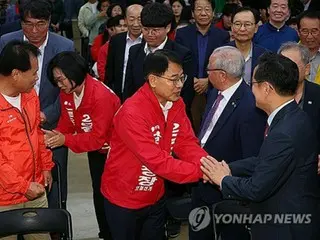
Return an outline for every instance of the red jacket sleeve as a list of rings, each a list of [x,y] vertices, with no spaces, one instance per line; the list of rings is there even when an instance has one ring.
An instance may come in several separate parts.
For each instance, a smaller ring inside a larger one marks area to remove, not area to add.
[[[75,131],[75,127],[71,121],[69,117],[66,108],[65,110],[65,106],[63,106],[64,102],[62,95],[64,93],[60,93],[60,94],[61,112],[57,127],[55,130],[60,132],[63,134],[71,133],[72,135]]]
[[[97,100],[92,108],[92,113],[91,115],[93,126],[92,130],[90,132],[74,134],[65,134],[65,146],[66,146],[76,153],[80,153],[84,152],[93,151],[101,149],[106,142],[106,133],[111,130],[113,117],[116,112],[120,106],[120,100],[115,94],[110,91],[110,95],[107,95]],[[109,110],[105,111],[106,107],[106,103],[108,103],[108,109]]]
[[[44,141],[44,134],[41,129],[40,126],[40,105],[38,100],[37,100],[36,104],[36,108],[37,120],[36,118],[37,123],[38,141],[39,146],[38,144],[39,153],[38,155],[41,161],[42,165],[42,171],[51,171],[51,170],[54,166],[54,164],[52,156],[52,152],[48,149],[47,149],[45,144]]]
[[[203,157],[205,157],[209,155],[204,149],[202,149],[197,138],[195,136],[190,121],[187,116],[185,111],[183,111],[182,116],[183,120],[184,119],[183,123],[179,126],[179,131],[175,144],[173,148],[173,152],[177,155],[180,160],[188,161],[189,162],[193,162],[196,164],[201,165],[200,160]]]
[[[93,43],[91,47],[91,53],[92,59],[95,63],[97,61],[99,50],[102,45],[102,34],[99,35],[95,38]]]
[[[150,126],[147,125],[143,119],[137,116],[133,116],[124,111],[117,118],[114,123],[115,129],[118,135],[128,148],[141,162],[144,165],[154,173],[159,176],[174,182],[180,183],[197,182],[203,176],[199,165],[196,161],[190,162],[182,161],[174,158],[166,151],[161,149],[159,145],[155,144],[154,139],[150,131]]]
[[[108,50],[109,46],[109,42],[107,42],[101,47],[98,56],[97,63],[97,67],[99,76],[99,80],[105,83],[107,83],[107,79],[105,79],[105,73],[107,61]]]

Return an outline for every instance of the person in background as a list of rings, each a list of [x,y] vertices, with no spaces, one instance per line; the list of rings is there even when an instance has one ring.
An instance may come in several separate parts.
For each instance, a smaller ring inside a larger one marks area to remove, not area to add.
[[[269,22],[264,24],[259,27],[258,31],[255,35],[254,40],[255,43],[273,52],[277,52],[282,43],[290,41],[294,41],[298,42],[299,37],[296,31],[285,24],[285,23],[289,16],[290,11],[288,4],[289,0],[271,0],[268,8],[269,18]]]
[[[220,18],[220,19],[214,26],[220,29],[222,29],[229,32],[231,37],[231,29],[232,23],[231,18],[234,13],[239,7],[237,4],[226,4],[223,9],[222,14],[222,15]]]
[[[102,178],[101,190],[105,198],[105,207],[106,215],[111,231],[113,239],[129,240],[134,239],[147,240],[145,239],[164,240],[166,217],[165,180],[181,183],[197,182],[204,177],[200,169],[200,159],[208,154],[199,146],[193,131],[185,110],[185,105],[180,95],[186,78],[182,68],[182,61],[172,50],[160,49],[147,55],[144,60],[143,67],[143,76],[145,83],[133,96],[126,100],[114,118],[114,126],[110,143],[111,147]],[[176,157],[171,156],[173,152]]]
[[[170,0],[170,4],[174,14],[174,21],[177,27],[178,23],[179,24],[181,16],[183,10],[186,6],[184,0]],[[175,28],[173,25],[172,28]]]
[[[317,74],[318,74],[319,70],[320,62],[320,13],[316,12],[305,12],[299,17],[298,24],[298,28],[299,34],[301,41],[300,43],[305,46],[309,49],[311,55],[310,60],[310,75],[307,79],[312,82],[314,82]]]
[[[3,49],[0,55],[0,119],[1,144],[0,153],[0,212],[17,209],[30,208],[48,208],[48,202],[46,194],[46,189],[50,192],[52,184],[52,179],[51,170],[54,165],[51,151],[45,147],[43,134],[40,128],[40,104],[34,87],[38,79],[38,62],[37,58],[40,53],[36,46],[26,42],[16,41],[11,41]],[[49,234],[32,234],[23,236],[25,239],[44,240],[50,240]],[[15,240],[18,236],[11,236],[0,239],[5,240]]]
[[[297,31],[298,35],[299,34],[298,27],[298,18],[296,17],[291,17],[287,20],[286,25],[287,25]]]
[[[101,48],[105,43],[109,41],[110,37],[111,37],[116,34],[127,31],[127,26],[124,15],[117,15],[117,16],[109,18],[105,24],[105,28],[103,33],[98,35],[94,40],[92,46],[90,50],[91,52],[92,59],[95,63],[98,60],[98,56]]]
[[[50,26],[50,30],[56,33],[58,33],[60,30],[61,32],[60,25],[63,22],[65,14],[64,13],[64,9],[62,0],[49,0],[52,2],[53,8],[51,18]]]
[[[111,90],[102,83],[91,77],[88,73],[88,66],[85,60],[75,52],[62,52],[57,55],[50,61],[47,73],[51,83],[57,86],[61,89],[60,100],[62,104],[61,109],[61,114],[57,128],[51,131],[44,129],[46,144],[51,149],[66,145],[72,152],[79,153],[87,152],[92,183],[94,207],[99,228],[99,238],[107,240],[111,240],[110,230],[106,221],[104,206],[104,199],[100,191],[101,183],[101,178],[104,166],[110,146],[110,141],[113,117],[120,106],[120,100]]]
[[[118,15],[125,15],[125,11],[123,7],[119,4],[118,3],[115,3],[111,4],[108,8],[107,13],[107,17],[109,18],[114,17]]]
[[[22,30],[3,35],[0,39],[0,52],[7,43],[13,40],[25,40],[39,48],[41,54],[38,57],[38,79],[34,87],[39,98],[40,102],[40,115],[42,128],[47,129],[54,129],[56,126],[60,116],[60,112],[59,89],[52,85],[46,75],[47,67],[50,60],[58,53],[64,51],[74,51],[74,45],[72,41],[68,39],[49,31],[51,13],[52,11],[52,6],[50,2],[46,0],[24,0],[19,10],[21,19]],[[67,194],[67,171],[68,149],[64,147],[54,149],[53,154],[54,161],[59,162],[61,173],[61,195],[63,208],[66,208]],[[55,180],[51,191],[48,195],[49,207],[53,208],[59,207],[58,188],[57,182]]]
[[[107,83],[107,80],[105,76],[105,71],[108,57],[108,53],[109,43],[110,37],[109,40],[105,42],[104,43],[100,48],[98,52],[97,63],[97,68],[98,74],[100,81]],[[127,26],[127,22],[121,14],[117,16],[109,19],[107,24],[107,28],[112,30],[111,34],[109,36],[111,37],[118,34],[125,32],[127,32],[128,28]],[[119,51],[119,49],[116,50]]]
[[[258,12],[254,9],[247,7],[243,7],[236,10],[231,19],[232,23],[232,33],[234,40],[226,45],[236,47],[241,53],[245,60],[245,68],[243,78],[246,83],[251,86],[252,81],[251,81],[254,69],[258,62],[260,56],[267,51],[267,50],[260,46],[256,44],[252,41],[255,33],[256,33],[258,28],[259,16]]]
[[[117,35],[113,36],[108,44],[108,52],[106,52],[107,58],[107,63],[109,64],[105,64],[104,80],[102,77],[100,79],[103,81],[118,95],[123,103],[123,96],[122,96],[124,88],[126,71],[129,55],[130,48],[135,45],[141,43],[143,38],[141,31],[141,12],[143,7],[138,4],[133,4],[128,7],[126,11],[126,20],[128,29],[128,33],[121,33]],[[103,61],[106,61],[101,50],[98,62],[99,65],[103,65]]]

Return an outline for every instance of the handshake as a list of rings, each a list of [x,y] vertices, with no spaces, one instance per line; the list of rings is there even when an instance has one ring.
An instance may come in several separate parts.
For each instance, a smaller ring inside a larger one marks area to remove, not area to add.
[[[200,167],[203,173],[203,179],[204,183],[209,182],[212,184],[215,184],[221,187],[222,181],[225,176],[231,176],[231,171],[228,165],[225,161],[220,162],[218,161],[214,158],[210,156],[205,157],[201,158],[200,163],[201,161],[201,165]]]

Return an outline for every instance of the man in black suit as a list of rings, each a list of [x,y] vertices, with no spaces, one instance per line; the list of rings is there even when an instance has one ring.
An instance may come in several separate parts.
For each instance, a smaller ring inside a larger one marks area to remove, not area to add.
[[[173,17],[173,12],[168,6],[156,2],[146,5],[141,12],[141,20],[143,37],[145,41],[130,48],[129,57],[126,72],[125,85],[123,94],[124,100],[133,95],[145,82],[143,75],[143,62],[146,55],[159,49],[166,49],[171,50],[179,56],[183,63],[183,69],[184,73],[187,78],[182,90],[181,95],[184,101],[189,119],[191,114],[190,110],[192,101],[194,96],[193,87],[193,64],[191,51],[184,47],[168,39],[167,34],[170,30]]]
[[[199,136],[199,141],[207,153],[219,160],[224,160],[228,163],[244,158],[253,156],[257,156],[263,140],[264,130],[266,123],[266,114],[256,107],[255,100],[251,89],[242,77],[245,69],[245,62],[244,58],[239,50],[230,46],[225,46],[214,50],[209,60],[208,71],[209,79],[214,88],[208,92],[208,100],[204,117]],[[192,207],[195,208],[206,206],[209,210],[213,204],[222,200],[222,196],[218,188],[210,184],[199,182],[197,187],[194,187],[192,193]],[[207,227],[202,229],[197,229],[190,221],[189,234],[189,238],[192,239],[210,240],[214,239],[212,220]],[[235,235],[238,240],[250,239],[247,231],[243,228],[237,226],[235,227],[227,227],[222,232],[222,239],[235,239]],[[220,95],[222,98],[217,105]],[[216,107],[216,112],[212,112]]]
[[[312,82],[305,80],[310,74],[310,53],[307,47],[297,43],[293,42],[289,42],[282,45],[279,50],[279,53],[295,62],[299,69],[299,81],[295,99],[301,109],[302,109],[308,114],[311,119],[313,124],[313,128],[317,135],[318,143],[318,149],[319,167],[320,165],[320,86]]]
[[[122,92],[123,94],[125,76],[129,53],[130,48],[135,45],[141,43],[142,39],[140,15],[143,7],[139,4],[135,4],[128,7],[126,11],[126,21],[128,29],[128,32],[121,33],[114,36],[110,39],[109,43],[109,47],[106,68],[106,78],[104,80],[107,84],[118,96],[122,101]]]
[[[320,4],[319,0],[299,0],[301,1],[303,5],[304,11],[320,11]]]
[[[252,240],[264,240],[303,239],[314,240],[319,239],[318,230],[318,216],[319,190],[317,182],[317,140],[310,120],[307,114],[301,110],[294,100],[298,84],[299,72],[297,65],[289,59],[281,55],[270,53],[262,56],[253,76],[253,92],[255,96],[257,106],[268,114],[268,126],[265,137],[258,156],[237,161],[229,165],[220,163],[210,157],[201,161],[203,165],[202,170],[209,177],[211,181],[219,186],[225,199],[249,200],[252,214],[259,214],[271,216],[271,219],[262,221],[263,225],[256,222],[251,225]],[[306,214],[302,224],[294,224],[293,217],[286,214]],[[287,220],[278,221],[275,214],[283,214]]]
[[[194,74],[194,83],[193,90],[197,93],[195,96],[192,108],[192,114],[195,131],[198,132],[200,126],[201,118],[203,114],[205,106],[206,98],[205,92],[207,91],[209,82],[206,70],[206,66],[208,65],[209,58],[214,49],[226,44],[230,40],[230,36],[228,32],[217,28],[212,24],[215,6],[214,1],[208,0],[196,0],[192,2],[192,10],[195,21],[195,24],[177,30],[175,41],[184,46],[192,51],[194,62],[193,68]]]

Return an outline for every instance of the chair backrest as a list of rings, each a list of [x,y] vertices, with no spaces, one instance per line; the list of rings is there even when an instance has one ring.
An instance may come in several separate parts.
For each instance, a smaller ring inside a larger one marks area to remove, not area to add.
[[[54,233],[64,233],[67,239],[72,239],[72,226],[71,215],[67,210],[61,209],[35,208],[26,208],[24,209],[10,210],[8,211],[0,212],[0,237],[20,234],[41,233],[51,232]]]
[[[172,198],[168,199],[166,205],[169,212],[172,217],[177,220],[187,220],[189,216],[190,210],[191,212],[192,208],[191,198],[187,196],[185,197],[180,197]]]

